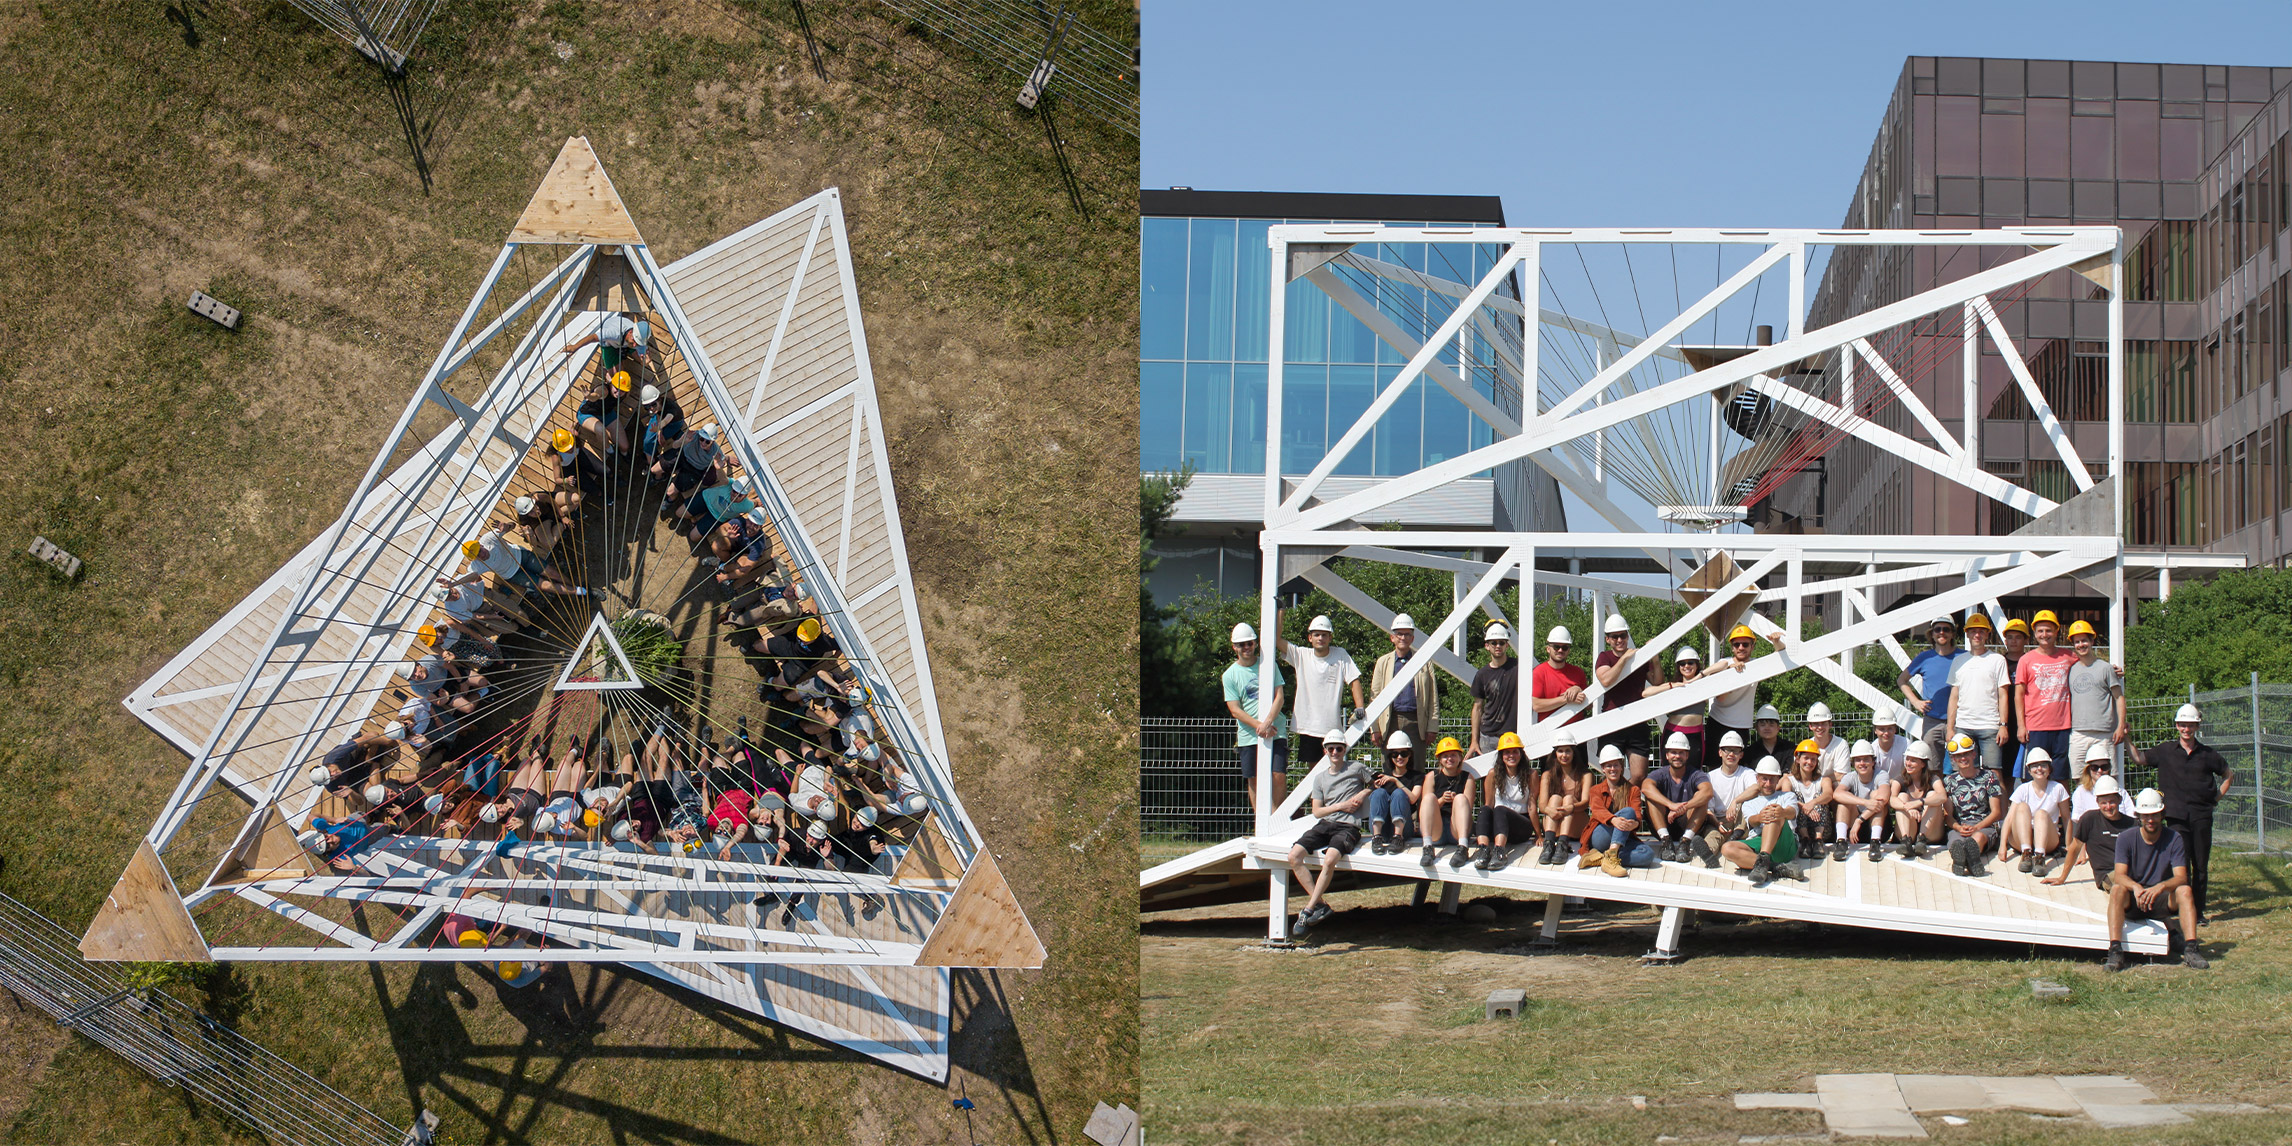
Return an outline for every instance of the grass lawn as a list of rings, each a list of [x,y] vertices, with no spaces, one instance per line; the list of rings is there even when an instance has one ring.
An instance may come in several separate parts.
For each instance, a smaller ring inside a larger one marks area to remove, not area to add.
[[[862,5],[813,6],[831,81],[816,80],[786,5],[682,0],[441,4],[410,89],[431,135],[435,193],[423,195],[374,68],[283,1],[198,0],[182,5],[0,5],[0,139],[0,274],[10,286],[0,393],[12,439],[0,454],[0,549],[45,535],[88,562],[75,585],[25,557],[0,562],[0,852],[0,888],[76,930],[85,925],[185,764],[117,702],[333,519],[566,135],[587,134],[663,264],[829,185],[841,186],[895,478],[960,790],[1051,953],[1042,972],[958,975],[952,1082],[944,1090],[632,973],[575,968],[540,991],[509,993],[455,968],[265,965],[232,969],[218,1002],[243,1032],[401,1125],[419,1104],[442,1113],[444,1141],[973,1140],[948,1098],[968,1093],[983,1141],[1072,1140],[1097,1100],[1136,1102],[1135,946],[1127,889],[1135,838],[1134,549],[1126,516],[1101,510],[1135,488],[1136,141],[1069,115],[1061,122],[1095,217],[1070,211],[1038,124],[1011,103],[1016,82]],[[77,1039],[0,1096],[0,1136],[15,1141],[232,1141],[244,1133]],[[247,311],[236,335],[184,310],[194,288]],[[1083,4],[1087,19],[1127,38],[1127,5]],[[48,1049],[0,1028],[0,1052],[36,1064]]]
[[[1636,958],[1654,945],[1654,908],[1567,917],[1558,954],[1520,954],[1542,917],[1541,899],[1488,897],[1496,922],[1435,928],[1409,907],[1406,888],[1336,896],[1337,912],[1301,951],[1249,949],[1264,937],[1263,902],[1149,915],[1141,922],[1144,1116],[1159,1141],[1281,1143],[1650,1142],[1660,1135],[1734,1143],[1740,1135],[1820,1134],[1816,1112],[1732,1110],[1735,1092],[1812,1090],[1816,1073],[2126,1074],[2151,1087],[2164,1102],[2245,1102],[2276,1109],[2267,1115],[2209,1116],[2173,1130],[2097,1132],[2089,1121],[2044,1123],[2019,1113],[1984,1113],[1962,1128],[1927,1120],[1937,1140],[1963,1142],[2281,1142],[2292,1136],[2292,1082],[2283,1069],[2283,1048],[2292,1042],[2292,936],[2284,925],[2292,895],[2282,860],[2224,859],[2214,866],[2216,923],[2203,938],[2214,967],[2147,966],[2108,976],[2094,955],[1772,921],[1705,925],[1684,938],[1684,964],[1642,968]],[[1522,1022],[1480,1020],[1488,991],[1523,987],[1531,1000]],[[2033,976],[2070,985],[2068,1002],[2033,1000]]]

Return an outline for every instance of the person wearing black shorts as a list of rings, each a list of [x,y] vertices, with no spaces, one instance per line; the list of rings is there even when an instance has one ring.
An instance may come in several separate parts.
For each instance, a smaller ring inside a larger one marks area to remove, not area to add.
[[[1311,810],[1318,819],[1289,850],[1289,872],[1299,885],[1310,887],[1307,903],[1297,916],[1291,935],[1299,935],[1333,913],[1322,900],[1339,861],[1359,847],[1361,840],[1361,813],[1372,784],[1372,774],[1366,763],[1342,758],[1347,746],[1344,729],[1331,729],[1322,734],[1328,770],[1316,777],[1309,791]],[[1322,862],[1317,876],[1308,879],[1305,860],[1317,852]]]

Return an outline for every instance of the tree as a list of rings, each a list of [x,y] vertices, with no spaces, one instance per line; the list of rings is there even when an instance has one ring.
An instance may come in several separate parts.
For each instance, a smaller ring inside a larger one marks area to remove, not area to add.
[[[2256,670],[2263,681],[2292,681],[2292,570],[2267,568],[2226,572],[2208,581],[2189,580],[2177,584],[2170,599],[2140,608],[2139,623],[2127,632],[2126,695],[2138,698],[2185,695],[2192,682],[2198,690],[2243,687]]]
[[[1210,715],[1199,711],[1198,687],[1189,684],[1187,670],[1179,664],[1176,633],[1167,625],[1177,611],[1154,602],[1148,580],[1157,562],[1150,549],[1169,524],[1179,499],[1194,475],[1190,464],[1179,472],[1141,475],[1140,492],[1139,569],[1140,613],[1140,711],[1143,716],[1177,716]]]

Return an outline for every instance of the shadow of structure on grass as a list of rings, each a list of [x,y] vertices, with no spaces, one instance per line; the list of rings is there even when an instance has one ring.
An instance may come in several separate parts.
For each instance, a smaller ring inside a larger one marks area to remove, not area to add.
[[[726,1124],[709,1126],[581,1093],[567,1082],[575,1070],[588,1062],[621,1060],[655,1064],[714,1061],[786,1065],[812,1062],[873,1071],[893,1070],[859,1053],[809,1040],[775,1024],[678,986],[609,966],[559,964],[526,988],[511,988],[479,971],[464,975],[459,964],[420,964],[403,996],[395,998],[380,963],[367,965],[400,1068],[410,1112],[441,1098],[485,1126],[484,1142],[531,1142],[551,1107],[597,1119],[617,1141],[728,1143],[750,1140]],[[1024,1142],[1054,1145],[1059,1141],[1013,1023],[1000,977],[992,971],[958,970],[952,976],[954,1039],[949,1060],[962,1072],[994,1086]],[[735,1037],[726,1045],[673,1045],[667,1041],[618,1043],[603,1041],[607,1032],[624,1027],[642,1039],[646,1010],[684,1009]],[[515,1044],[478,1042],[463,1016],[490,1000],[521,1024],[525,1036]]]

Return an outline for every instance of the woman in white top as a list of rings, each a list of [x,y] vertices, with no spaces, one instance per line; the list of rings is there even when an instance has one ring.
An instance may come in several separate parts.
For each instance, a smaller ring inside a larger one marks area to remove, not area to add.
[[[1895,825],[1901,855],[1909,859],[1923,858],[1927,845],[1942,842],[1948,804],[1944,789],[1930,762],[1931,747],[1926,740],[1911,740],[1905,750],[1902,778],[1896,783],[1890,801],[1895,813]]]
[[[2075,823],[2086,813],[2098,809],[2098,803],[2093,791],[2097,780],[2110,774],[2111,757],[2108,744],[2096,744],[2089,751],[2077,786],[2071,789],[2071,804],[2067,822],[2073,832]]]
[[[2052,852],[2064,837],[2063,823],[2071,801],[2067,790],[2052,779],[2052,761],[2044,748],[2031,747],[2026,760],[2028,778],[2015,788],[2009,800],[2000,860],[2010,858],[2007,852],[2018,850],[2022,856],[2018,871],[2044,873],[2036,867],[2038,857]]]
[[[1523,742],[1516,732],[1506,731],[1499,737],[1497,760],[1484,780],[1484,803],[1478,810],[1475,839],[1481,850],[1475,865],[1480,871],[1499,870],[1511,861],[1510,843],[1535,840],[1538,828],[1530,810],[1537,800],[1540,774],[1527,767]]]

